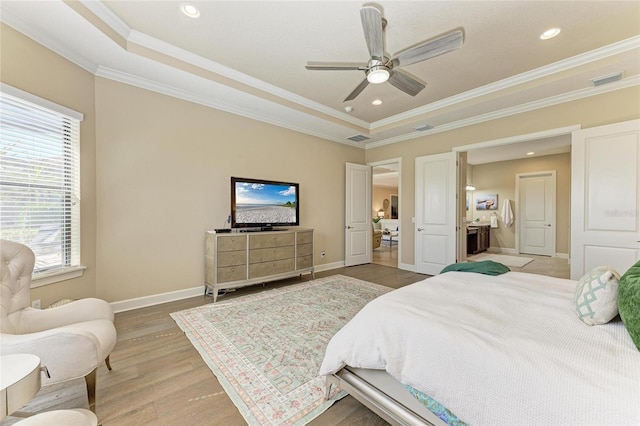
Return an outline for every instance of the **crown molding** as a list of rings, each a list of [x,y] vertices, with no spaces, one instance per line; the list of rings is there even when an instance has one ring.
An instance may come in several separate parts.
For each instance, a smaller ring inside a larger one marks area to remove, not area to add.
[[[120,36],[124,39],[128,39],[131,32],[131,28],[113,12],[107,7],[106,7],[102,1],[88,0],[80,0],[80,3],[106,24]]]
[[[404,120],[415,118],[424,114],[454,105],[458,103],[467,101],[541,78],[614,55],[640,48],[640,36],[635,36],[591,51],[558,61],[554,63],[507,78],[448,98],[428,104],[424,106],[371,123],[370,129],[373,130],[398,123]]]
[[[72,62],[80,67],[93,74],[97,70],[98,65],[83,56],[79,55],[72,50],[55,41],[55,39],[45,32],[27,23],[6,8],[2,7],[2,3],[0,0],[0,21],[39,43],[40,44]]]
[[[142,77],[103,66],[99,66],[95,74],[97,76],[165,95],[177,98],[237,115],[285,128],[295,131],[335,142],[360,148],[364,148],[361,144],[316,131],[296,125],[292,121],[288,121],[274,117],[274,115],[266,115],[258,113],[253,109],[245,108],[239,106],[235,104],[220,102],[211,97],[202,95],[153,80]],[[244,93],[242,94],[246,96],[253,96]]]
[[[601,86],[584,88],[563,94],[543,99],[488,113],[449,123],[441,126],[437,126],[427,131],[415,132],[390,138],[384,140],[367,143],[364,149],[370,149],[447,131],[480,123],[510,116],[539,109],[598,95],[635,86],[640,85],[640,75],[636,75],[619,81]]]

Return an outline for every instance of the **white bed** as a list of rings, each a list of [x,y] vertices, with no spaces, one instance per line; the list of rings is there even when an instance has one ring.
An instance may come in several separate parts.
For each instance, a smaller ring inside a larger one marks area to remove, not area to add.
[[[576,281],[512,272],[497,277],[465,272],[449,272],[391,292],[371,302],[331,339],[319,374],[327,376],[327,385],[340,384],[360,400],[382,398],[385,402],[368,401],[368,406],[394,424],[437,423],[425,415],[412,416],[415,411],[393,397],[389,397],[384,385],[374,385],[356,369],[383,370],[399,382],[411,386],[442,404],[461,420],[471,425],[614,424],[640,425],[640,354],[620,320],[616,318],[609,324],[594,326],[585,325],[575,314],[574,292]],[[402,411],[408,414],[409,421],[393,414]]]

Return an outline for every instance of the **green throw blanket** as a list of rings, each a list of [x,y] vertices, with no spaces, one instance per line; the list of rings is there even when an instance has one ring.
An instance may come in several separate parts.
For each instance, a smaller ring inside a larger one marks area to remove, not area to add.
[[[508,267],[500,263],[488,260],[488,261],[471,262],[457,263],[446,266],[440,273],[451,272],[449,271],[471,272],[494,276],[503,274],[510,271]]]

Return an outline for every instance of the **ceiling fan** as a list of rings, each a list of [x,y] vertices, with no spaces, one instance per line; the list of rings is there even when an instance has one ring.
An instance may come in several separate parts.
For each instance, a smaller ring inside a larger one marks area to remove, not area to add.
[[[387,21],[375,6],[363,6],[360,11],[361,19],[366,42],[371,57],[367,63],[321,62],[308,62],[305,68],[309,70],[360,70],[365,72],[366,78],[345,98],[344,102],[355,99],[369,84],[379,84],[387,81],[394,86],[409,95],[414,96],[424,89],[425,85],[417,80],[406,72],[398,70],[398,68],[420,62],[451,51],[462,46],[464,37],[462,30],[458,29],[422,43],[399,53],[394,57],[390,59],[384,54],[384,41],[383,34]]]

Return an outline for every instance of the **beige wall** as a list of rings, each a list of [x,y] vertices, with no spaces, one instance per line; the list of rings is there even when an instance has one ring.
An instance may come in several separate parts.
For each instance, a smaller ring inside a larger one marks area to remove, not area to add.
[[[515,218],[518,213],[515,201],[516,174],[543,171],[556,171],[556,253],[568,254],[569,250],[571,170],[571,153],[559,154],[518,160],[498,162],[473,166],[474,185],[477,190],[473,192],[470,207],[470,214],[473,219],[490,220],[490,215],[493,211],[482,210],[478,211],[475,208],[475,197],[480,194],[498,194],[498,209],[496,213],[500,216],[504,200],[509,198]],[[490,229],[490,246],[494,248],[506,248],[515,249],[515,237],[516,225],[506,228],[500,219],[498,228]]]
[[[377,213],[379,209],[383,209],[385,212],[385,218],[391,218],[391,205],[385,210],[383,204],[384,199],[388,199],[390,204],[391,201],[390,194],[398,195],[398,187],[376,186],[372,186],[372,202],[373,208],[372,213],[372,217],[377,217]]]
[[[366,150],[366,162],[371,163],[402,157],[402,182],[403,196],[400,202],[400,220],[404,230],[410,230],[415,208],[415,181],[414,177],[416,157],[447,152],[454,147],[579,124],[584,128],[592,127],[640,118],[640,86],[629,88],[495,120],[402,142]],[[400,264],[413,265],[415,240],[413,232],[402,232],[402,258],[398,260]]]
[[[1,26],[0,78],[3,82],[83,113],[85,118],[81,126],[81,162],[82,262],[87,268],[83,277],[34,289],[31,297],[40,298],[45,306],[61,298],[100,297],[112,302],[204,285],[204,230],[221,227],[230,210],[230,176],[237,176],[299,182],[301,226],[315,228],[315,264],[341,262],[344,258],[344,198],[345,162],[364,163],[364,150],[321,139],[100,78],[94,76],[6,26]],[[320,250],[326,251],[326,258],[320,258]]]
[[[364,153],[361,149],[335,143],[101,78],[96,78],[97,188],[98,200],[97,243],[98,275],[97,295],[111,302],[195,287],[203,284],[204,254],[204,232],[222,226],[230,211],[230,176],[299,182],[300,186],[300,206],[301,226],[315,229],[315,264],[344,261],[344,200],[345,162],[364,163]],[[319,251],[326,251],[326,257],[321,259]]]
[[[95,237],[96,215],[95,170],[95,143],[94,76],[90,73],[75,65],[5,25],[0,24],[0,80],[4,83],[85,114],[80,129],[81,146],[80,150],[81,172],[81,263],[87,267],[83,277],[37,288],[32,291],[32,299],[41,299],[42,306],[46,306],[62,298],[81,298],[95,295],[96,269]]]

